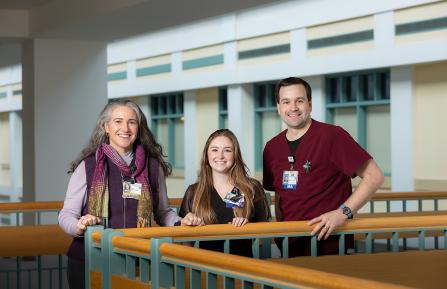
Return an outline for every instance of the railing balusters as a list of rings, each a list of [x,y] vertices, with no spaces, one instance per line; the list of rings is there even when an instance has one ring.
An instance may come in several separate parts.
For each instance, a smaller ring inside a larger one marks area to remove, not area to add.
[[[395,252],[399,252],[399,238],[398,240],[399,233],[397,232],[393,232],[392,235],[392,251]]]
[[[58,279],[59,289],[63,288],[62,287],[62,266],[63,268],[62,263],[62,255],[58,255],[58,271],[59,281]]]
[[[6,272],[6,288],[9,289],[10,287],[10,273],[8,272]]]
[[[178,289],[185,289],[186,287],[186,276],[185,271],[186,271],[184,266],[176,265],[175,268],[175,288]],[[144,282],[146,283],[145,280]]]
[[[16,275],[17,281],[16,285],[17,283],[17,288],[20,288],[20,280],[21,264],[21,257],[16,257],[16,269],[17,273]]]
[[[49,271],[50,286],[52,286],[52,281],[58,276],[58,281],[59,287],[63,286],[63,260],[61,255],[58,255],[58,268],[43,268],[44,260],[37,256],[37,271],[35,266],[32,271],[22,268],[23,264],[20,257],[16,258],[16,272],[17,284],[26,287],[25,279],[28,274],[28,280],[31,280],[31,274],[37,274],[38,287],[43,289],[47,281],[45,273]],[[271,255],[270,251],[271,247],[270,241],[272,237],[267,238],[263,237],[257,237],[253,243],[253,250],[255,258],[263,258]],[[403,240],[402,244],[405,250],[407,246],[407,239],[398,237],[399,233],[397,232],[392,234],[392,238],[387,240],[387,245],[394,251],[399,249],[399,240]],[[124,257],[126,270],[129,277],[135,276],[135,257]],[[444,229],[444,237],[434,236],[434,248],[442,247],[447,249],[447,233]],[[423,230],[418,230],[418,235],[419,249],[423,250],[426,246],[425,242],[427,231]],[[370,253],[374,251],[374,243],[375,235],[371,234],[366,236],[366,251],[369,248]],[[283,246],[282,251],[284,257],[289,257],[288,241],[290,236],[281,237]],[[34,211],[30,210],[27,214],[33,214],[37,223],[40,224],[45,216],[42,211]],[[418,198],[411,198],[412,202],[417,202],[418,210],[420,212],[424,211],[424,203],[426,199]],[[341,233],[339,243],[339,249],[342,256],[346,249],[345,239],[345,235]],[[19,226],[22,222],[24,212],[11,212],[15,217],[15,224]],[[438,211],[440,203],[438,199],[432,197],[434,211]],[[312,256],[318,255],[315,238],[312,241]],[[140,269],[147,265],[146,273],[151,270],[149,262],[140,261]],[[15,277],[8,272],[6,280],[6,284],[11,284]],[[230,239],[225,239],[224,244],[226,252],[229,252],[230,246]],[[140,275],[141,280],[146,279],[148,282],[151,278],[149,272],[145,277],[141,270]],[[392,200],[386,200],[387,212],[391,212]],[[407,212],[407,200],[402,200],[402,211]],[[370,205],[371,212],[375,212],[375,203],[371,200]],[[199,247],[199,242],[195,242],[195,246]],[[102,255],[99,248],[97,255]],[[28,282],[29,287],[32,283]],[[290,235],[291,238],[296,235]],[[31,217],[27,215],[26,218]]]
[[[253,289],[254,287],[254,286],[253,282],[249,281],[245,281],[245,279],[242,283],[242,288],[245,289]]]
[[[235,279],[230,277],[225,276],[224,279],[224,289],[235,289]]]
[[[206,288],[209,289],[217,289],[217,274],[212,273],[208,272],[206,274]],[[196,287],[191,287],[194,288]],[[199,288],[198,286],[197,288]]]
[[[224,244],[224,253],[230,253],[230,241],[229,239],[225,239]]]
[[[284,258],[288,258],[289,256],[289,240],[288,236],[285,236],[282,241],[282,257]]]
[[[125,259],[126,267],[126,276],[130,279],[134,279],[136,278],[136,274],[135,270],[136,266],[136,257],[132,256],[126,255]]]
[[[190,288],[200,288],[201,286],[201,273],[200,271],[195,269],[191,269],[190,272]]]
[[[253,257],[257,259],[261,258],[260,257],[260,240],[259,238],[255,238],[253,242],[252,247]]]
[[[317,234],[316,234],[311,237],[311,256],[317,256]]]
[[[365,244],[366,248],[365,249],[366,253],[370,254],[371,252],[372,254],[372,244],[373,242],[372,237],[372,233],[370,232],[369,231],[366,235]]]
[[[260,240],[262,240],[261,252],[261,259],[271,258],[272,256],[271,250],[272,240],[271,238],[264,238]]]
[[[42,287],[42,271],[41,256],[38,256],[37,259],[37,265],[38,281],[38,288],[41,289]]]
[[[418,233],[418,240],[419,250],[424,250],[425,248],[425,230],[420,230]]]
[[[343,233],[339,235],[339,255],[345,255],[345,233],[344,235]]]
[[[144,258],[140,258],[140,278],[141,282],[146,283],[148,283],[150,280],[150,262],[149,260]],[[184,278],[184,275],[183,276]]]
[[[52,289],[53,285],[53,279],[52,277],[53,269],[48,270],[49,272],[49,281],[50,289]]]

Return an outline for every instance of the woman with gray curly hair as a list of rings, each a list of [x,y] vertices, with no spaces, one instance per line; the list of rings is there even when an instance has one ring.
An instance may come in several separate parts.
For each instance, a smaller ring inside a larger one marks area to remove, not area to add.
[[[68,258],[67,275],[70,289],[85,288],[84,262],[85,258],[83,235],[88,226],[102,224],[106,227],[117,228],[147,227],[151,225],[152,216],[159,226],[171,226],[180,221],[186,224],[195,225],[196,219],[190,219],[188,215],[182,220],[168,205],[165,177],[171,173],[171,167],[163,158],[163,150],[148,127],[146,118],[140,108],[135,102],[128,100],[113,100],[106,105],[100,114],[95,128],[89,141],[76,160],[71,163],[69,173],[72,173],[67,190],[63,208],[60,213],[58,219],[60,227],[66,232],[74,237],[73,241],[67,253]]]

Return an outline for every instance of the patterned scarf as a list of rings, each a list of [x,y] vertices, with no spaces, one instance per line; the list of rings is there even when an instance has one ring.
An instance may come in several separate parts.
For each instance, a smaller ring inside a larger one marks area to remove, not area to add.
[[[137,227],[146,227],[150,226],[152,207],[152,203],[149,182],[147,173],[148,171],[148,160],[142,146],[138,145],[135,152],[135,163],[136,169],[132,172],[131,168],[124,161],[115,149],[108,144],[103,143],[96,151],[96,165],[94,171],[91,187],[89,193],[88,210],[89,214],[104,218],[108,218],[109,193],[107,175],[107,158],[109,158],[120,170],[123,176],[135,178],[137,182],[142,184],[142,188],[140,200],[138,201],[137,220]]]

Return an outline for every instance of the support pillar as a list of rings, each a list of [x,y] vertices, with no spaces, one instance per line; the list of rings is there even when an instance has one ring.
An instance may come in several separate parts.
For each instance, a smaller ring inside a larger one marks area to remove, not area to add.
[[[22,102],[23,130],[23,193],[24,201],[34,201],[63,200],[69,179],[67,172],[71,161],[75,159],[86,144],[96,124],[96,120],[101,110],[107,101],[107,44],[103,42],[63,40],[33,39],[27,41],[23,44],[22,67],[22,84],[23,98]]]

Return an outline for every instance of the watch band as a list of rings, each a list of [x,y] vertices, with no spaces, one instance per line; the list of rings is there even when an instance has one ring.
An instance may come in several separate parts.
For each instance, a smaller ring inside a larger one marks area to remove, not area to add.
[[[349,219],[353,219],[353,214],[350,208],[348,207],[344,204],[343,204],[338,207],[342,210],[343,214],[345,214],[348,218]]]

